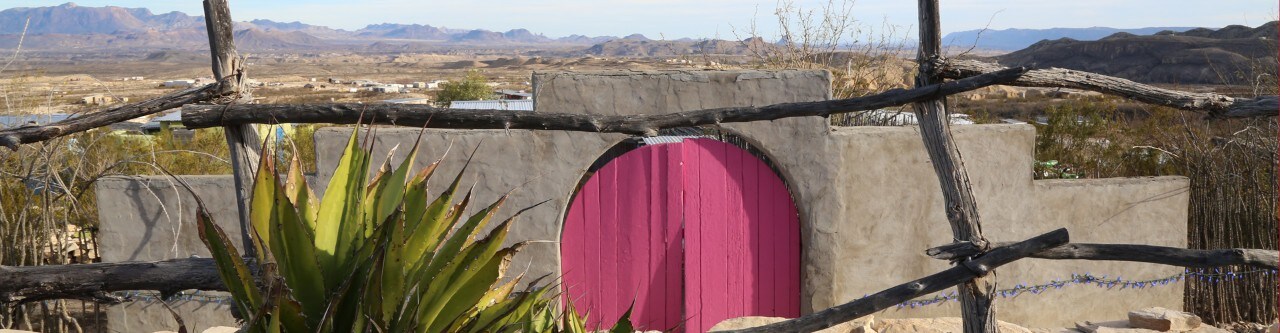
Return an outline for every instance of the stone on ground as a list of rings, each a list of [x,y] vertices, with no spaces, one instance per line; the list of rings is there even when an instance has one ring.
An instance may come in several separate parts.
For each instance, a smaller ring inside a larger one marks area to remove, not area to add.
[[[1158,307],[1154,307],[1128,312],[1129,326],[1135,328],[1141,328],[1165,332],[1170,331],[1187,331],[1195,329],[1201,326],[1202,322],[1201,318],[1193,314],[1185,312]]]
[[[1082,333],[1082,332],[1074,328],[1028,328],[1033,333]]]
[[[203,331],[202,333],[235,333],[239,332],[239,328],[235,327],[217,326],[215,327],[211,327]]]
[[[1235,333],[1234,331],[1217,327],[1210,325],[1202,325],[1194,329],[1183,332],[1186,333]]]
[[[875,332],[882,333],[956,333],[963,332],[962,319],[957,317],[946,317],[942,318],[923,318],[901,319],[884,319],[876,320],[872,325]],[[1013,324],[1001,321],[998,321],[997,329],[1001,333],[1032,333],[1029,329]]]
[[[744,317],[728,319],[721,322],[712,327],[709,331],[721,331],[741,329],[761,326],[781,322],[787,320],[787,318],[750,316],[751,317]],[[872,324],[874,320],[873,316],[868,316],[851,321],[839,324],[829,328],[817,331],[817,333],[878,333],[872,329]]]
[[[1135,328],[1129,325],[1129,322],[1124,320],[1117,321],[1097,322],[1088,321],[1076,323],[1076,329],[1084,333],[1154,333],[1159,331],[1141,328]]]

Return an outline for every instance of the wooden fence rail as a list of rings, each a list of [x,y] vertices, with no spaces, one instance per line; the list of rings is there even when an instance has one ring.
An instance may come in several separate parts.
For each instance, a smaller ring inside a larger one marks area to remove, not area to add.
[[[38,266],[0,266],[0,302],[17,302],[58,298],[110,300],[99,297],[102,293],[135,290],[157,290],[163,293],[190,290],[225,291],[225,287],[219,279],[212,260],[207,258],[185,258],[153,262],[133,262]],[[1144,262],[1191,268],[1202,268],[1244,265],[1265,269],[1280,269],[1280,252],[1274,250],[1234,249],[1199,250],[1141,245],[1073,243],[1047,248],[1025,257],[1055,260],[1095,260]],[[1014,243],[996,242],[995,248],[1006,247]],[[930,255],[936,257],[936,251],[930,251]]]
[[[119,302],[118,298],[110,297],[107,293],[117,291],[140,290],[155,290],[164,293],[174,293],[185,290],[209,290],[226,291],[225,287],[220,278],[213,260],[208,258],[186,258],[152,262],[99,263],[89,264],[9,267],[0,265],[0,303],[17,303],[53,299],[85,299],[108,303]]]
[[[0,130],[0,145],[16,151],[20,145],[41,142],[121,122],[190,104],[203,102],[211,100],[219,96],[220,87],[217,83],[204,86],[183,90],[144,101],[117,107],[68,119],[42,126],[34,126]]]
[[[1135,82],[1130,80],[1087,72],[1057,68],[1032,69],[1006,85],[1029,87],[1065,88],[1093,91],[1126,98],[1150,104],[1165,106],[1185,110],[1203,112],[1214,118],[1235,118],[1276,116],[1280,109],[1280,100],[1275,96],[1264,96],[1256,98],[1235,98],[1219,94],[1187,92],[1161,88]],[[949,60],[938,63],[936,68],[939,74],[950,79],[959,79],[1003,70],[1007,68],[996,64],[970,60]]]
[[[771,120],[795,117],[818,116],[890,107],[928,100],[1015,80],[1026,69],[1012,68],[953,81],[906,90],[899,89],[865,97],[813,102],[786,103],[757,107],[735,107],[700,110],[667,114],[622,116],[558,113],[553,110],[544,110],[536,112],[518,112],[499,110],[462,110],[432,107],[424,105],[379,104],[230,105],[226,106],[190,105],[183,108],[183,125],[193,129],[252,123],[272,124],[289,123],[380,124],[419,127],[463,129],[515,129],[556,130],[644,135],[656,135],[660,129]]]

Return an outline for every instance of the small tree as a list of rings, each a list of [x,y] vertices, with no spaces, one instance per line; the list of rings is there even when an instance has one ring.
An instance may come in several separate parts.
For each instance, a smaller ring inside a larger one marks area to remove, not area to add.
[[[478,100],[485,99],[493,94],[487,84],[487,79],[477,71],[472,70],[461,80],[448,82],[440,84],[441,90],[437,95],[436,102],[442,107],[448,107],[450,102],[460,100]]]

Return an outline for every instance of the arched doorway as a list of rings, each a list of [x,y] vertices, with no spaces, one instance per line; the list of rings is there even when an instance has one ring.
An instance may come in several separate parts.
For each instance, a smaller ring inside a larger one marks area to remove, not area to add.
[[[580,312],[589,312],[589,328],[612,323],[634,304],[632,319],[639,329],[704,332],[723,319],[745,316],[795,317],[799,315],[800,285],[800,238],[797,211],[782,180],[765,163],[747,151],[727,143],[711,139],[691,138],[668,143],[645,145],[614,158],[589,177],[570,203],[560,244],[565,296]]]

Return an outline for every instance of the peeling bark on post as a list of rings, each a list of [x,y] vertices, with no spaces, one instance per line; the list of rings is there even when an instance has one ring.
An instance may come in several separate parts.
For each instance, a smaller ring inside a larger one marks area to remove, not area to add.
[[[233,25],[227,0],[204,0],[206,27],[208,32],[213,73],[215,78],[219,80],[223,95],[230,98],[218,101],[219,105],[252,102],[250,94],[244,87],[244,72],[233,41]],[[228,144],[233,171],[238,210],[242,233],[243,248],[247,257],[255,257],[251,224],[249,220],[250,194],[249,189],[257,169],[261,141],[252,125],[243,124],[224,127],[224,133]]]
[[[956,241],[968,241],[977,245],[982,250],[988,250],[990,245],[983,236],[976,203],[962,158],[956,146],[949,127],[949,115],[946,109],[945,96],[939,96],[938,99],[916,103],[915,108],[924,144],[940,183],[944,201],[946,215]],[[994,304],[994,294],[996,287],[995,271],[979,277],[959,285],[958,290],[965,333],[997,333]],[[918,0],[920,41],[917,59],[920,66],[916,79],[916,87],[926,86],[942,82],[942,77],[936,72],[942,61],[939,10],[938,0]]]

